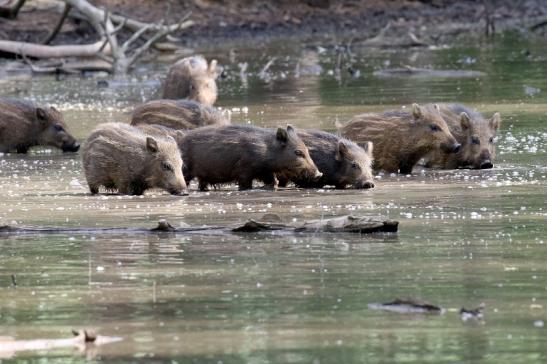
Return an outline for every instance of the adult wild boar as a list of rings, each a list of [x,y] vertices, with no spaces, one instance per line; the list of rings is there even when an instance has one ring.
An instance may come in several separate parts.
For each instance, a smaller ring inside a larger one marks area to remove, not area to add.
[[[146,135],[137,128],[121,123],[106,123],[98,126],[91,134],[84,145],[83,154],[83,164],[86,178],[92,194],[98,194],[100,186],[104,186],[107,190],[117,190],[120,194],[140,195],[150,188],[160,188],[177,195],[187,194],[187,187],[182,172],[182,160],[177,144],[172,137],[154,137]]]
[[[215,103],[218,93],[216,79],[219,74],[217,68],[217,60],[212,60],[208,66],[206,59],[201,56],[193,56],[182,59],[177,62],[169,69],[164,86],[163,99],[187,99],[194,100],[206,105],[211,106]]]
[[[500,114],[496,113],[489,119],[485,119],[482,114],[474,110],[468,108],[460,104],[439,104],[441,113],[451,132],[457,140],[462,146],[459,152],[454,154],[446,154],[438,150],[434,151],[426,157],[426,166],[446,169],[465,168],[488,169],[493,167],[493,162],[495,155],[495,146],[494,141],[501,122]]]
[[[152,124],[163,125],[170,128],[181,130],[194,128],[209,125],[226,125],[230,124],[230,120],[226,117],[217,109],[211,106],[208,106],[192,100],[154,100],[139,106],[135,109],[132,115],[131,125]]]
[[[382,113],[371,113],[359,115],[340,128],[341,135],[362,145],[368,141],[372,141],[374,145],[374,168],[390,172],[411,173],[413,167],[419,160],[432,151],[439,149],[446,153],[456,153],[460,150],[461,146],[451,133],[439,110],[438,105],[429,105],[421,106],[413,103],[411,111],[390,111]]]
[[[199,180],[199,190],[207,190],[209,184],[213,185],[237,181],[240,190],[251,189],[253,180],[257,179],[265,183],[269,187],[275,188],[277,184],[276,174],[284,174],[314,178],[318,178],[322,175],[319,171],[309,155],[308,149],[299,137],[293,127],[289,126],[275,130],[243,125],[231,125],[227,126],[208,126],[188,131],[180,145],[182,153],[185,157],[184,176],[188,182],[195,177]]]
[[[59,148],[64,152],[75,152],[79,150],[80,145],[70,133],[66,125],[60,112],[53,107],[42,107],[31,101],[21,100],[6,98],[0,98],[0,152],[5,153],[15,150],[18,153],[26,153],[30,147],[37,146],[51,146]]]
[[[320,188],[326,185],[332,185],[339,189],[343,189],[349,186],[359,189],[366,189],[374,187],[373,177],[371,167],[373,146],[371,142],[366,142],[363,148],[351,141],[326,132],[315,130],[306,130],[304,131],[299,131],[298,135],[302,140],[308,149],[311,157],[314,162],[323,175],[322,177],[316,180],[305,179],[301,177],[295,177],[278,175],[279,183],[280,186],[286,185],[287,180],[292,180],[297,186],[307,188]]]

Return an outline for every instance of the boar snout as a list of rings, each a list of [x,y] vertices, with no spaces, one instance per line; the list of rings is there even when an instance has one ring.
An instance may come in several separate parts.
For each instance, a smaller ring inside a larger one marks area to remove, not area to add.
[[[323,172],[322,174],[317,168],[313,177],[315,181],[316,180],[317,180],[323,176]]]
[[[441,149],[446,153],[458,153],[461,149],[461,144],[455,141],[455,138],[452,143],[445,143],[441,144]]]
[[[493,168],[493,164],[491,160],[491,155],[489,151],[487,150],[485,150],[481,152],[480,157],[480,163],[479,168],[482,169],[489,169]]]
[[[360,189],[370,189],[375,187],[375,184],[371,181],[359,181],[354,184],[355,188]]]
[[[77,142],[73,142],[75,143],[65,144],[63,144],[61,148],[63,152],[76,152],[79,150],[80,146],[81,145]]]

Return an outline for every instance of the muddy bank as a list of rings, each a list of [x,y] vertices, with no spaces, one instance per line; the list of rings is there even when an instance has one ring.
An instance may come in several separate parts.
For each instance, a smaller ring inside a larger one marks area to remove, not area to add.
[[[195,25],[189,29],[176,34],[180,44],[187,46],[197,46],[212,45],[228,41],[262,41],[285,37],[297,37],[315,39],[327,39],[333,43],[341,37],[357,41],[372,38],[390,22],[394,25],[390,31],[397,37],[410,33],[430,44],[441,42],[448,37],[476,35],[481,36],[510,29],[527,30],[540,33],[544,31],[544,23],[547,19],[547,4],[540,0],[521,2],[506,0],[485,2],[440,0],[434,1],[303,1],[296,2],[285,0],[274,3],[260,0],[239,0],[235,1],[199,0],[184,2],[141,0],[96,0],[94,4],[105,7],[116,13],[148,22],[156,22],[162,19],[174,23],[190,12]],[[51,0],[41,0],[26,3],[15,20],[0,19],[0,38],[19,41],[38,42],[46,38],[51,29],[61,15],[63,5]],[[72,17],[64,25],[54,44],[73,43],[86,43],[98,39],[90,24]]]

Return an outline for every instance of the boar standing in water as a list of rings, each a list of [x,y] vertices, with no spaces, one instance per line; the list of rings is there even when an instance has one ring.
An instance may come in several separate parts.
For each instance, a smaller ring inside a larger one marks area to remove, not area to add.
[[[30,147],[37,146],[51,146],[59,148],[64,152],[75,152],[79,150],[80,145],[76,140],[69,132],[60,112],[53,107],[45,108],[38,106],[34,102],[28,101],[5,98],[0,98],[0,152],[5,153],[15,150],[18,153],[26,153]]]
[[[140,195],[150,188],[160,188],[177,195],[187,194],[187,187],[182,172],[182,160],[177,144],[173,138],[169,137],[164,138],[148,136],[136,128],[122,123],[105,123],[97,127],[91,134],[85,144],[83,152],[83,164],[86,178],[92,194],[98,194],[100,185],[109,190],[118,190],[120,194]]]
[[[302,139],[309,151],[311,157],[314,162],[323,175],[318,180],[314,180],[278,175],[279,185],[284,187],[290,178],[298,187],[311,188],[320,188],[326,185],[332,185],[339,189],[345,189],[348,185],[358,189],[366,189],[374,187],[371,165],[373,159],[372,154],[373,146],[371,142],[367,142],[363,148],[351,141],[326,132],[313,130],[298,131],[298,136]]]
[[[211,106],[215,103],[218,93],[216,82],[218,76],[217,65],[217,60],[212,60],[208,66],[206,59],[201,56],[191,56],[178,61],[169,69],[164,86],[163,99],[187,99],[194,100],[206,105]]]
[[[202,104],[192,100],[154,100],[146,103],[137,107],[134,111],[132,116],[131,125],[150,124],[156,124],[165,126],[174,129],[184,130],[209,125],[226,125],[230,124],[230,120],[223,115],[220,111],[213,107]]]
[[[341,127],[341,135],[362,145],[368,141],[373,142],[375,152],[374,169],[383,170],[390,172],[411,173],[413,167],[419,160],[429,153],[440,148],[444,153],[457,153],[462,146],[455,139],[441,115],[437,105],[431,105],[421,106],[413,103],[411,112],[403,111],[392,111],[381,113],[373,113],[358,115],[349,122]]]
[[[446,122],[451,132],[457,140],[462,146],[460,151],[455,154],[448,154],[438,151],[434,151],[426,157],[426,166],[447,169],[451,169],[469,167],[479,169],[488,169],[493,167],[493,162],[495,155],[495,148],[494,141],[501,122],[499,113],[495,113],[490,119],[486,120],[481,114],[462,105],[458,104],[441,104],[440,107],[441,114]]]
[[[198,178],[200,191],[207,190],[209,184],[213,185],[237,181],[240,190],[251,189],[253,180],[257,179],[262,181],[270,188],[275,188],[277,184],[276,174],[285,174],[313,178],[318,178],[322,175],[310,157],[308,150],[293,128],[289,126],[275,130],[243,125],[230,125],[228,126],[209,126],[192,130],[186,133],[180,147],[185,159],[184,175],[187,181]]]

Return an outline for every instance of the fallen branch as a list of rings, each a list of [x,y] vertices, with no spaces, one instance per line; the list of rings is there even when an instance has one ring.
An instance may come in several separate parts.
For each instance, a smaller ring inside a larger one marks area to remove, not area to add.
[[[0,40],[0,51],[28,57],[41,58],[53,58],[76,57],[88,57],[95,56],[100,51],[103,46],[103,41],[85,45],[57,45],[53,46],[40,44],[23,42],[4,40]]]
[[[124,340],[120,337],[113,337],[97,335],[93,330],[81,330],[75,331],[73,330],[74,337],[65,339],[46,339],[24,340],[17,340],[10,338],[0,337],[0,358],[10,358],[18,352],[23,351],[51,350],[61,348],[77,348],[83,351],[86,349],[86,344],[90,344],[98,346],[121,341]]]
[[[60,19],[52,30],[48,35],[42,42],[42,44],[46,45],[50,43],[57,35],[62,27],[72,7],[70,4],[65,3],[63,12]]]

